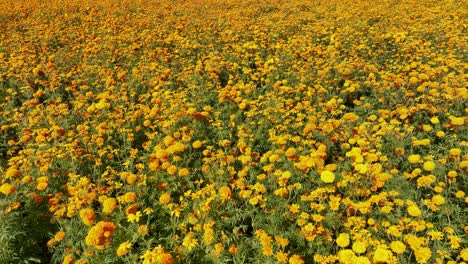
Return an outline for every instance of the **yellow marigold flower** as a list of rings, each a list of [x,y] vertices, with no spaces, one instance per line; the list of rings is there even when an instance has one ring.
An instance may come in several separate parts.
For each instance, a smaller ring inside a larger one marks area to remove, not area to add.
[[[350,239],[349,234],[345,233],[341,233],[336,240],[336,244],[341,247],[347,247],[350,243]]]
[[[113,198],[108,198],[104,200],[103,203],[102,213],[105,214],[111,214],[117,206],[117,199]]]
[[[368,257],[364,256],[357,256],[353,258],[352,263],[353,264],[371,264],[371,263]]]
[[[85,243],[90,246],[94,246],[98,249],[102,250],[106,248],[110,242],[110,238],[115,231],[116,227],[115,226],[112,222],[104,221],[100,221],[90,229],[85,239]]]
[[[458,173],[457,172],[452,170],[453,171],[449,171],[447,174],[447,175],[449,178],[453,178],[457,177]]]
[[[397,254],[402,254],[406,251],[406,247],[405,244],[400,241],[392,241],[390,245],[391,250]]]
[[[427,176],[422,176],[417,179],[417,186],[420,187],[425,187],[430,185],[435,182],[436,178],[434,175],[425,175]]]
[[[464,124],[464,117],[449,117],[450,121],[451,119],[451,124],[455,126],[463,126]]]
[[[4,194],[5,195],[9,195],[16,191],[16,187],[14,185],[7,183],[5,183],[0,186],[0,192]]]
[[[353,251],[359,254],[363,254],[362,253],[366,252],[367,248],[365,243],[361,241],[357,241],[353,243],[352,248]]]
[[[343,115],[343,119],[349,122],[354,122],[358,120],[359,118],[360,117],[356,114],[352,112],[348,113],[346,113]]]
[[[445,203],[445,198],[441,195],[437,195],[433,196],[431,200],[435,205],[439,206]]]
[[[449,150],[449,154],[452,156],[460,156],[462,151],[461,150],[460,148],[453,148]]]
[[[219,194],[222,201],[226,201],[230,199],[231,199],[232,193],[231,189],[230,188],[226,186],[222,186],[219,190]]]
[[[73,254],[67,254],[64,258],[62,264],[72,264],[74,259],[74,258]]]
[[[57,232],[54,236],[54,240],[58,242],[58,241],[62,241],[63,240],[65,236],[65,232],[61,230]]]
[[[339,262],[345,264],[350,264],[354,263],[353,261],[356,256],[354,252],[350,249],[343,249],[345,250],[340,250],[337,255],[338,259]]]
[[[374,252],[373,257],[373,262],[376,263],[388,263],[392,257],[392,253],[389,250],[379,246]]]
[[[437,131],[436,134],[437,137],[441,138],[445,136],[445,132],[443,131]]]
[[[412,205],[407,208],[408,215],[409,214],[411,216],[415,217],[419,217],[422,213],[420,209],[415,205]]]
[[[425,163],[424,161],[423,168],[426,171],[432,171],[435,167],[435,163],[432,161],[426,161]]]
[[[335,179],[335,176],[333,172],[326,170],[322,172],[320,178],[321,176],[321,180],[325,183],[333,183]]]
[[[415,84],[419,82],[418,78],[414,76],[410,78],[409,81],[410,84]]]
[[[276,253],[276,257],[277,263],[286,264],[288,263],[288,254],[282,251],[279,251]]]
[[[430,120],[431,123],[434,124],[438,124],[440,122],[438,118],[439,117],[432,117]]]
[[[468,248],[465,248],[461,250],[460,253],[460,258],[464,260],[462,261],[468,261]]]
[[[128,222],[132,223],[136,223],[139,222],[140,219],[142,215],[140,211],[135,212],[137,213],[132,214],[128,214],[127,217]]]
[[[182,245],[190,251],[195,247],[198,245],[198,240],[196,238],[192,238],[194,237],[194,233],[193,232],[189,232],[184,238],[182,242]]]
[[[199,140],[197,140],[192,143],[192,147],[195,149],[197,149],[201,147],[202,147],[203,143]]]
[[[187,168],[181,168],[180,170],[179,168],[178,175],[183,177],[185,176],[188,176],[190,173],[189,169]]]
[[[122,256],[128,254],[129,250],[130,249],[132,245],[129,241],[124,241],[126,242],[121,243],[117,249],[116,252],[117,256]]]
[[[467,169],[468,167],[468,160],[464,160],[460,162],[459,167],[461,169]]]
[[[418,247],[414,252],[414,253],[416,260],[417,263],[427,263],[431,257],[432,255],[431,249],[426,247]]]
[[[121,203],[125,204],[126,203],[130,203],[135,201],[137,197],[137,194],[134,192],[128,192],[123,195],[118,197],[118,201]]]
[[[159,199],[159,202],[162,204],[167,204],[171,201],[171,197],[169,193],[165,192],[162,194],[161,195]]]
[[[422,162],[421,159],[420,155],[416,154],[412,154],[408,156],[408,161],[412,164],[418,163]]]
[[[138,228],[138,233],[142,235],[143,235],[143,236],[148,234],[148,226],[146,225],[140,225]]]
[[[224,250],[224,247],[222,243],[217,243],[214,245],[214,249],[211,252],[212,255],[218,257],[216,256],[220,256]]]
[[[174,165],[170,165],[166,170],[169,175],[174,175],[176,174],[178,170],[176,166]]]
[[[8,168],[4,175],[4,177],[5,179],[17,177],[20,175],[20,171],[18,170],[16,166],[12,166]]]
[[[297,255],[292,255],[289,259],[289,264],[303,264],[304,262],[303,258],[301,256]]]
[[[40,177],[36,179],[36,188],[41,191],[46,190],[48,186],[48,182],[49,180],[47,176],[42,176],[44,177]]]
[[[87,208],[80,210],[80,214],[79,212],[80,217],[85,225],[90,226],[94,223],[95,219],[95,213],[93,209],[90,208]]]
[[[465,197],[465,192],[461,191],[457,191],[455,195],[455,197],[460,199],[464,197]]]

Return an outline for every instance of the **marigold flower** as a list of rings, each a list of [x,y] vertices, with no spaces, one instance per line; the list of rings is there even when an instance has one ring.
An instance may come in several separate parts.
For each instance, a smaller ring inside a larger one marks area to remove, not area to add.
[[[117,256],[122,256],[128,254],[130,247],[131,249],[132,244],[128,240],[120,244],[116,251]]]
[[[178,170],[176,166],[174,165],[170,165],[166,170],[169,175],[174,175],[176,174]]]
[[[116,227],[115,226],[112,222],[104,221],[100,221],[90,229],[85,239],[85,243],[90,246],[94,246],[98,249],[102,250],[106,248],[110,242],[110,238],[115,231]]]
[[[289,264],[303,264],[304,262],[303,258],[301,256],[297,255],[292,255],[289,259]]]
[[[4,175],[4,177],[5,179],[18,177],[20,175],[20,171],[18,170],[16,166],[12,166],[8,168]]]
[[[449,150],[449,154],[452,156],[460,156],[462,151],[461,150],[460,148],[453,148]]]
[[[435,205],[439,206],[445,203],[445,198],[441,195],[437,195],[433,196],[431,200]]]
[[[373,258],[374,263],[388,263],[392,257],[392,253],[389,250],[379,246],[379,247],[374,251]]]
[[[57,232],[54,236],[54,240],[57,242],[61,241],[63,240],[65,236],[65,232],[61,230]]]
[[[336,240],[336,244],[341,247],[347,247],[350,243],[350,239],[349,234],[345,233],[341,233]]]
[[[117,206],[117,199],[113,198],[108,198],[104,200],[103,203],[102,213],[107,214],[107,215],[112,213]]]
[[[409,214],[411,216],[416,217],[420,216],[422,212],[421,211],[416,205],[412,205],[407,208],[408,215]]]
[[[0,186],[0,192],[4,194],[5,195],[9,195],[13,193],[14,191],[15,193],[16,187],[14,185],[7,183],[5,183]]]
[[[426,171],[432,171],[435,167],[435,163],[432,161],[426,161],[425,163],[424,161],[423,168]]]
[[[42,176],[44,177],[40,177],[36,179],[36,188],[41,191],[46,190],[48,186],[48,182],[49,180],[47,176]]]
[[[198,245],[198,239],[194,238],[194,234],[195,235],[193,232],[189,232],[184,238],[182,242],[182,245],[190,251],[195,247]]]
[[[345,250],[340,250],[337,255],[338,259],[339,262],[345,264],[349,264],[354,263],[353,261],[356,256],[354,252],[350,249],[343,249]]]
[[[431,257],[432,256],[432,252],[430,248],[426,247],[418,247],[414,252],[414,253],[416,260],[417,263],[427,263]]]
[[[74,258],[73,254],[67,254],[64,258],[62,264],[72,264],[74,259]]]
[[[418,163],[422,162],[421,157],[421,156],[416,154],[412,154],[408,156],[408,161],[412,164]]]
[[[80,217],[85,225],[90,226],[94,223],[95,219],[95,213],[93,209],[90,208],[87,208],[80,210],[80,214],[79,212]]]
[[[228,200],[231,199],[232,193],[231,189],[230,188],[226,186],[222,186],[219,190],[219,194],[221,199],[223,202]]]
[[[197,140],[193,142],[192,145],[193,148],[196,149],[200,148],[203,144],[200,140]]]
[[[143,236],[148,234],[148,226],[146,225],[140,225],[138,228],[138,233],[142,235],[143,235]]]
[[[391,250],[397,254],[403,254],[405,252],[406,248],[406,246],[400,241],[392,241],[390,245]]]
[[[365,243],[361,241],[357,241],[353,243],[352,248],[353,251],[359,254],[365,253],[367,248]]]
[[[162,194],[161,195],[159,199],[159,202],[162,204],[167,204],[171,201],[171,197],[169,193],[165,192]]]
[[[333,172],[326,170],[322,172],[320,178],[321,176],[321,180],[325,183],[333,183],[335,179],[335,174]]]

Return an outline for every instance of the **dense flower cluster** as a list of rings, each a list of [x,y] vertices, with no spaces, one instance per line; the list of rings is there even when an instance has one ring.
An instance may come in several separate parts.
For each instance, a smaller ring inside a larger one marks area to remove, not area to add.
[[[52,0],[48,1],[2,1],[0,5],[0,214],[42,215],[50,229],[47,246],[53,257],[42,262],[91,263],[448,263],[468,262],[465,184],[468,168],[466,61],[466,6],[460,1],[280,0],[185,0],[113,0],[91,1]]]

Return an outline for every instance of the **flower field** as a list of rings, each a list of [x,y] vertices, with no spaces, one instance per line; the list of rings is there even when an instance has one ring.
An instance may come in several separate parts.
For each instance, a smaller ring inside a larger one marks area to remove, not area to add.
[[[467,180],[468,168],[467,1],[405,0],[314,0],[184,0],[47,0],[0,0],[0,263],[73,263],[77,264],[128,263],[249,263],[343,263],[347,264],[384,263],[468,263]]]

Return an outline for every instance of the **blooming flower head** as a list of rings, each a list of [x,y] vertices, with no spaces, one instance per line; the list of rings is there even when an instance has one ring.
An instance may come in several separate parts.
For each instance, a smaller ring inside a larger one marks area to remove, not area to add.
[[[111,214],[117,206],[117,199],[113,198],[108,198],[104,200],[102,204],[103,208],[102,209],[102,213],[107,214]]]
[[[116,252],[117,256],[122,256],[128,254],[129,250],[130,249],[132,245],[129,241],[124,241],[126,242],[121,243],[117,249]]]
[[[335,179],[335,174],[333,172],[326,170],[322,172],[320,177],[323,182],[326,183],[333,183]]]
[[[90,208],[87,208],[80,210],[80,214],[79,212],[80,217],[85,225],[90,226],[94,223],[95,219],[95,213],[93,209]]]
[[[373,258],[374,263],[388,263],[392,257],[392,253],[389,250],[379,246],[379,247],[374,251]]]
[[[366,252],[366,244],[364,242],[360,241],[357,241],[353,243],[352,247],[353,251],[359,254],[361,254],[365,252]]]
[[[432,161],[426,161],[425,163],[424,161],[423,168],[426,171],[432,171],[435,167],[435,163]]]
[[[350,239],[349,234],[345,233],[341,233],[336,240],[337,245],[341,247],[347,247],[350,243]]]
[[[415,217],[416,217],[420,216],[422,212],[421,211],[416,205],[412,205],[407,208],[407,210],[409,215]]]
[[[226,201],[230,199],[231,199],[232,193],[230,188],[226,186],[224,186],[219,189],[219,194],[222,201]]]
[[[90,246],[94,246],[98,249],[102,250],[104,249],[109,245],[111,236],[115,231],[116,227],[112,222],[106,221],[100,221],[90,229],[85,239],[86,244]]]
[[[422,162],[421,157],[421,156],[416,154],[412,154],[408,156],[408,159],[409,163],[413,164]]]
[[[401,254],[405,252],[406,248],[405,244],[400,241],[392,241],[390,245],[391,250],[397,254]]]
[[[7,183],[5,183],[0,186],[0,192],[6,195],[9,195],[13,193],[14,191],[15,193],[16,187],[14,185]]]

